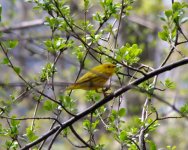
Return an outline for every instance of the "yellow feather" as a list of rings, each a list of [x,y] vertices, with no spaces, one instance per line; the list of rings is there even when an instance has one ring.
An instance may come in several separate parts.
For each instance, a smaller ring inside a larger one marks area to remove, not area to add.
[[[106,63],[106,64],[99,65],[93,68],[89,71],[86,73],[76,81],[77,82],[73,84],[68,87],[67,90],[79,89],[90,90],[96,90],[96,89],[104,87],[104,86],[108,79],[112,76],[115,71],[116,66],[115,65],[110,63]]]

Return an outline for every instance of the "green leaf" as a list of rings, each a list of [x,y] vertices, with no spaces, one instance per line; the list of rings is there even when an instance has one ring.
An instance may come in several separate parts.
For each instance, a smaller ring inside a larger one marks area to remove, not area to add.
[[[93,122],[92,123],[92,130],[95,131],[95,129],[96,129],[98,124],[99,124],[100,121],[98,119]]]
[[[175,146],[166,146],[167,150],[176,150],[177,147]]]
[[[89,101],[95,101],[95,102],[100,100],[101,97],[100,94],[93,90],[88,91],[86,93],[86,97],[88,100]]]
[[[60,23],[60,21],[56,18],[51,17],[47,17],[45,18],[46,22],[43,24],[50,26],[51,29],[53,30],[57,29]]]
[[[4,131],[4,135],[6,132],[6,135],[12,137],[13,138],[17,137],[17,136],[19,133],[20,121],[19,120],[15,120],[16,116],[12,116],[11,118],[12,118],[10,121],[10,129],[2,131],[3,133]]]
[[[43,82],[47,80],[49,80],[50,77],[52,77],[52,75],[55,71],[56,73],[56,69],[54,68],[52,63],[47,63],[43,69],[42,68],[42,73],[40,75],[40,81]]]
[[[104,22],[103,21],[104,16],[98,12],[97,11],[94,15],[93,13],[93,19],[99,22],[100,23]]]
[[[176,87],[176,86],[175,82],[171,81],[168,77],[165,81],[165,83],[164,83],[167,88],[171,89],[175,89]]]
[[[58,105],[55,103],[49,100],[47,100],[45,101],[43,106],[45,110],[50,111],[55,110],[53,109],[57,108]]]
[[[0,135],[4,135],[4,129],[1,123],[0,124]]]
[[[81,45],[79,46],[75,46],[73,50],[73,53],[72,54],[76,56],[77,59],[81,62],[83,60],[84,54],[84,50],[85,48]]]
[[[13,150],[17,150],[19,146],[17,141],[6,141],[5,144],[7,147],[7,149]]]
[[[92,132],[98,131],[96,129],[98,124],[99,124],[100,121],[98,119],[92,122],[89,121],[91,120],[85,119],[82,124],[83,124],[84,128],[89,131]]]
[[[14,71],[18,74],[20,74],[21,70],[21,68],[19,67],[14,67]]]
[[[166,30],[162,30],[164,31],[158,32],[158,37],[163,40],[166,41],[168,41],[169,35],[169,34]]]
[[[186,104],[185,104],[180,108],[180,112],[184,114],[188,114],[188,103]]]
[[[157,128],[160,124],[159,125],[158,121],[156,121],[151,125],[150,124],[153,122],[153,119],[148,119],[146,125],[149,125],[150,125],[149,127],[147,131],[148,132],[150,132],[156,130]]]
[[[90,127],[90,121],[87,119],[85,119],[82,124],[83,124],[84,127],[88,130]]]
[[[138,45],[136,44],[131,45],[127,43],[124,47],[123,45],[116,54],[117,54],[116,57],[117,60],[122,61],[122,60],[127,62],[127,64],[131,65],[138,62],[140,59],[138,56],[142,53],[142,49],[138,48]]]
[[[166,13],[165,14],[167,18],[171,17],[173,13],[172,10],[168,10],[164,12]]]
[[[185,13],[185,12],[184,8],[187,7],[187,3],[174,2],[172,6],[173,14],[173,20],[176,24],[177,23],[181,24],[182,21],[181,21]]]
[[[75,109],[76,106],[75,103],[76,105],[75,101],[76,100],[74,100],[69,96],[67,95],[63,96],[65,95],[61,95],[60,94],[59,99],[65,108],[72,112],[73,112],[77,109]]]
[[[157,150],[156,144],[152,141],[150,140],[145,141],[149,144],[149,150]]]
[[[126,112],[126,109],[125,108],[121,108],[118,112],[118,115],[121,117],[125,116]]]
[[[54,53],[57,51],[61,50],[66,47],[67,47],[68,44],[64,43],[67,41],[65,40],[64,39],[59,37],[55,37],[54,39],[50,40],[48,40],[44,41],[44,43],[46,47],[49,52]]]
[[[181,3],[177,2],[174,2],[172,6],[172,10],[175,12],[180,11],[178,10],[182,9]]]
[[[89,5],[89,0],[84,0],[84,6],[85,10],[87,10]]]
[[[120,132],[119,137],[120,140],[123,141],[127,140],[127,138],[128,136],[126,131],[124,130]]]
[[[40,10],[41,9],[40,6],[33,6],[33,10]],[[31,1],[32,1],[33,0],[31,0]]]
[[[103,144],[96,144],[98,145],[94,145],[93,149],[94,147],[94,150],[104,150],[105,148],[104,149],[105,145]]]
[[[34,132],[31,128],[32,127],[28,127],[27,129],[26,127],[26,134],[30,142],[31,142],[37,139],[39,137],[37,136],[36,136]]]
[[[151,96],[151,93],[152,95],[155,88],[154,84],[148,81],[144,81],[146,82],[142,82],[139,86],[140,88],[145,90],[149,93],[146,94],[149,96]]]
[[[12,40],[8,41],[8,48],[12,49],[16,47],[18,45],[18,41],[16,40]]]
[[[16,116],[14,116],[10,117],[14,119],[11,119],[11,126],[15,126],[18,127],[20,123],[20,120],[15,120]]]
[[[138,150],[137,146],[133,143],[127,146],[129,147],[128,150]]]
[[[69,40],[68,42],[63,38],[59,37],[55,37],[52,39],[44,41],[45,46],[48,51],[52,53],[56,53],[55,52],[63,50],[67,48],[71,48],[73,45],[74,40],[73,42],[73,40]]]
[[[8,65],[10,63],[8,58],[4,58],[1,63],[2,64]]]

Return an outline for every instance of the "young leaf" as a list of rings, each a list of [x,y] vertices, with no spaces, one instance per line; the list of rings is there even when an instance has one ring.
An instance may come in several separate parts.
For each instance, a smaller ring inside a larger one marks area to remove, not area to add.
[[[170,89],[175,89],[176,88],[176,84],[168,78],[165,80],[165,86]]]
[[[18,44],[18,41],[16,40],[10,40],[6,42],[6,46],[10,49],[11,49],[15,48]]]
[[[121,108],[118,112],[118,115],[121,117],[125,116],[126,112],[126,109],[125,108]]]
[[[122,131],[121,131],[119,135],[119,139],[123,142],[123,141],[127,140],[127,138],[128,136],[126,131],[124,130]]]
[[[46,111],[51,111],[55,109],[56,107],[57,109],[57,104],[49,100],[46,100],[44,103],[43,108],[44,106],[44,109],[48,110]]]
[[[158,37],[163,40],[166,41],[168,41],[169,37],[169,34],[167,30],[162,30],[164,31],[158,32]]]
[[[170,18],[171,17],[173,13],[172,10],[169,10],[165,11],[165,14],[167,18]]]
[[[149,143],[149,150],[157,150],[156,144],[152,141],[150,140],[145,141],[148,143]]]
[[[14,71],[18,74],[20,74],[21,70],[21,68],[19,67],[14,67]]]
[[[185,104],[180,108],[180,112],[184,114],[188,114],[188,103],[186,104]]]
[[[3,58],[2,62],[1,63],[1,64],[8,65],[9,63],[9,59],[7,58]]]
[[[26,128],[26,134],[30,142],[31,142],[37,139],[38,137],[38,135],[37,137],[32,129],[31,131],[31,127],[27,127],[29,128]]]
[[[49,80],[49,79],[52,75],[54,70],[55,73],[55,69],[52,64],[53,63],[47,63],[43,69],[42,68],[42,72],[40,76],[40,81],[43,82],[47,80]]]

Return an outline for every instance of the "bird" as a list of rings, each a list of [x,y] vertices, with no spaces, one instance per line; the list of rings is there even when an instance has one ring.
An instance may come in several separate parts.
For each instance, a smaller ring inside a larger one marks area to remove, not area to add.
[[[116,65],[111,63],[105,63],[94,67],[87,72],[82,76],[74,83],[66,88],[66,90],[82,89],[85,90],[97,90],[104,87],[106,82],[107,82],[110,77],[114,74],[116,69]]]

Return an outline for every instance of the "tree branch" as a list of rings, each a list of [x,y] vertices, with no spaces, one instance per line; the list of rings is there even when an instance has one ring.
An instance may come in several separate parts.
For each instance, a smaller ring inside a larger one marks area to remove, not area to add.
[[[44,24],[44,20],[40,19],[36,19],[36,20],[21,22],[20,24],[10,27],[5,27],[7,28],[3,27],[5,28],[0,28],[0,32],[11,32],[13,30],[21,30],[22,29],[34,27],[43,25]]]
[[[55,127],[51,130],[38,139],[26,145],[24,145],[26,146],[20,149],[22,150],[26,150],[39,143],[50,136],[57,132],[57,130],[61,130],[61,131],[66,128],[70,126],[74,123],[80,119],[84,117],[90,113],[94,111],[105,104],[110,101],[114,98],[119,96],[124,93],[136,86],[145,81],[155,76],[160,74],[178,67],[183,65],[188,64],[188,58],[185,58],[181,60],[171,64],[164,66],[153,71],[145,75],[145,76],[138,79],[132,82],[126,86],[124,86],[121,88],[112,93],[108,96],[103,99],[95,104],[89,107],[89,108],[82,112],[77,114],[77,115],[71,118],[65,122],[60,126],[57,126]]]

